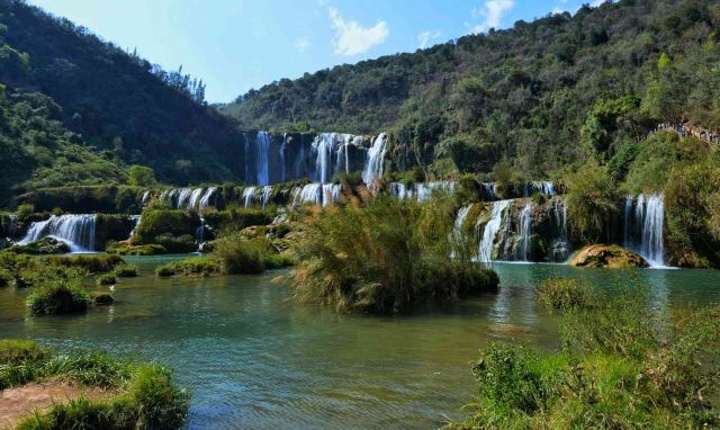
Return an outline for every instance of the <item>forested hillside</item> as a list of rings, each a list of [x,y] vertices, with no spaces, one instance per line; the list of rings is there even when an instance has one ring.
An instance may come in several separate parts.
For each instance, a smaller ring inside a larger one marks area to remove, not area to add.
[[[627,146],[644,137],[658,122],[688,120],[708,128],[720,128],[720,74],[720,53],[716,32],[720,19],[720,2],[705,0],[624,0],[594,8],[584,6],[573,16],[567,13],[550,16],[531,23],[518,21],[511,30],[466,37],[411,54],[401,54],[309,74],[298,80],[283,80],[239,97],[236,102],[223,108],[224,112],[240,120],[242,127],[284,131],[309,129],[373,133],[390,129],[393,143],[391,158],[395,168],[405,171],[418,164],[430,167],[426,170],[441,176],[455,170],[487,173],[503,159],[529,176],[539,177],[570,164],[596,157],[602,162],[628,150]]]
[[[53,17],[19,0],[0,0],[0,83],[4,86],[0,96],[4,116],[0,121],[0,153],[13,153],[13,157],[2,157],[5,170],[15,174],[4,174],[2,180],[12,187],[34,186],[40,183],[50,186],[78,183],[111,182],[123,179],[125,166],[140,164],[153,167],[158,177],[165,182],[180,183],[234,179],[242,164],[239,133],[233,123],[204,103],[204,85],[179,72],[167,73],[134,55],[129,54],[65,19]],[[65,159],[77,160],[88,168],[76,175],[61,167]],[[24,184],[31,176],[33,183]]]

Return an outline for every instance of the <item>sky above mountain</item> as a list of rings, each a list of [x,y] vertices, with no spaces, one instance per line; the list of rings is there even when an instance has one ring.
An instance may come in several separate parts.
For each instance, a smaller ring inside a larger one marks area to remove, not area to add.
[[[204,80],[207,85],[207,99],[211,102],[228,102],[247,91],[283,78],[293,78],[328,67],[401,52],[410,52],[473,33],[482,33],[491,28],[507,28],[520,19],[528,21],[553,13],[568,11],[574,13],[583,3],[598,4],[603,0],[358,0],[122,0],[29,0],[52,14],[65,17],[89,29],[103,38],[131,51],[136,49],[139,55],[167,70],[175,70],[182,65],[183,71]]]

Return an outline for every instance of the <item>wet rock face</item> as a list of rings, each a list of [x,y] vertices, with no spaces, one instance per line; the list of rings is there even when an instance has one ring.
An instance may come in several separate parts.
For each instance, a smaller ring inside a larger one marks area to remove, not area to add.
[[[648,262],[640,256],[617,245],[591,245],[582,249],[571,258],[570,265],[578,267],[623,269],[624,268],[644,268],[649,267]]]

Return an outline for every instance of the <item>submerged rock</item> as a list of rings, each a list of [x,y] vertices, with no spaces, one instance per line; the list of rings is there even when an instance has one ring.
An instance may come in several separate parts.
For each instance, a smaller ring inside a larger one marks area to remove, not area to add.
[[[573,256],[570,261],[570,266],[594,268],[610,268],[614,269],[631,268],[645,268],[649,267],[648,262],[642,257],[626,249],[616,245],[591,245],[582,249]]]
[[[93,303],[97,306],[108,306],[112,304],[113,304],[114,300],[113,296],[111,294],[105,293],[95,293],[91,294],[91,296]]]

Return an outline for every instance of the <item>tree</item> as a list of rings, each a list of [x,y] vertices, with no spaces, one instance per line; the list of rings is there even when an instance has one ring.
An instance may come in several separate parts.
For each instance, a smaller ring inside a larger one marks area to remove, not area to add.
[[[129,183],[131,186],[144,187],[150,187],[156,185],[157,183],[153,169],[143,166],[137,165],[133,165],[129,171]]]

